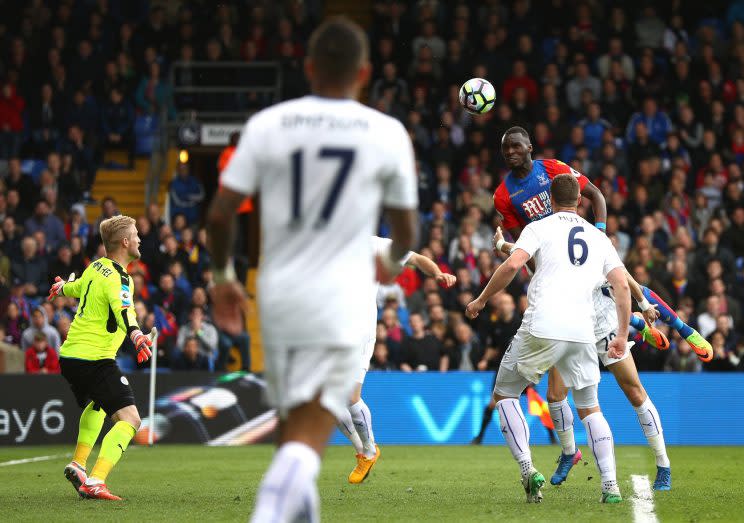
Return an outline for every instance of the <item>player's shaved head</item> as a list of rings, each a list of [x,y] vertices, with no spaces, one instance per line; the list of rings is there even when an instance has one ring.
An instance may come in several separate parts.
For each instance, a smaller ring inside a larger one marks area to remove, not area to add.
[[[322,23],[312,34],[309,41],[308,59],[313,63],[313,73],[316,80],[322,85],[344,86],[353,82],[359,70],[367,60],[369,52],[367,38],[361,27],[346,17],[334,17]]]
[[[580,190],[578,180],[572,174],[561,174],[553,178],[550,190],[551,198],[554,203],[554,207],[573,208],[577,207]]]
[[[524,137],[529,144],[530,140],[529,133],[523,128],[519,126],[514,126],[506,130],[502,138],[502,143],[508,137],[512,135],[518,135]]]

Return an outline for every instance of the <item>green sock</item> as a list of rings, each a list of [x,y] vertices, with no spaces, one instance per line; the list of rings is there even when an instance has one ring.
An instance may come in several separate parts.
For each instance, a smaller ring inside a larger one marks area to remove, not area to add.
[[[100,407],[96,407],[92,401],[86,407],[81,415],[79,423],[79,432],[75,452],[72,460],[85,468],[87,459],[100,433],[106,414]]]
[[[117,463],[127,448],[129,443],[136,433],[135,427],[124,421],[118,421],[110,430],[103,440],[100,452],[95,465],[91,473],[91,478],[105,482],[106,478],[112,469]]]

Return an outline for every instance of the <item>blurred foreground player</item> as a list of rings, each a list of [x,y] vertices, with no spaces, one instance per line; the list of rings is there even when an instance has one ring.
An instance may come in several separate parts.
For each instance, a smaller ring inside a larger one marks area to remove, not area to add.
[[[569,174],[555,176],[550,187],[550,199],[554,214],[526,226],[508,259],[498,267],[480,296],[467,305],[466,314],[471,318],[477,317],[492,295],[504,289],[529,259],[534,258],[536,269],[528,290],[528,305],[522,324],[502,360],[493,394],[498,407],[502,430],[512,454],[519,465],[528,502],[540,502],[542,498],[541,488],[546,480],[532,465],[529,447],[529,430],[519,402],[519,396],[530,383],[537,383],[553,366],[559,370],[567,386],[572,389],[579,416],[587,429],[588,439],[601,475],[602,503],[616,503],[622,500],[617,482],[612,434],[599,406],[597,391],[600,378],[595,346],[592,292],[606,279],[614,286],[619,324],[617,336],[608,343],[608,355],[617,359],[625,355],[630,311],[630,294],[624,267],[609,239],[577,214],[577,207],[580,200],[578,180]]]
[[[133,280],[126,270],[130,262],[139,259],[139,239],[134,219],[126,216],[116,216],[103,221],[100,226],[100,233],[107,255],[90,264],[76,281],[73,275],[66,281],[57,275],[48,297],[51,302],[56,296],[72,296],[80,300],[67,337],[60,350],[61,373],[68,382],[83,412],[80,419],[77,445],[71,462],[65,467],[64,474],[82,498],[113,500],[122,499],[109,491],[105,483],[107,476],[123,455],[140,425],[140,418],[129,382],[121,373],[114,358],[125,337],[129,337],[136,349],[138,364],[150,359],[152,338],[142,333],[137,323],[132,297],[134,293]],[[89,477],[86,472],[87,459],[99,435],[106,415],[115,423],[103,439],[98,458]]]
[[[504,216],[502,227],[511,234],[512,238],[517,239],[524,225],[543,218],[553,213],[547,188],[555,175],[562,174],[572,174],[578,180],[582,195],[591,201],[596,222],[595,226],[604,232],[606,228],[606,203],[602,194],[585,176],[561,161],[553,159],[533,160],[531,156],[532,148],[527,131],[520,127],[513,127],[508,129],[502,137],[501,150],[507,167],[511,169],[494,193],[494,206]],[[661,320],[677,331],[693,349],[701,361],[710,361],[713,356],[712,346],[699,333],[681,320],[672,309],[653,291],[645,287],[640,287],[642,294],[638,302],[644,312],[652,305],[659,311]],[[631,325],[639,331],[645,341],[655,347],[664,350],[668,348],[668,343],[659,336],[659,331],[636,316],[631,316]]]
[[[376,341],[377,311],[376,299],[378,284],[374,283],[370,289],[371,293],[368,298],[369,310],[365,312],[369,320],[369,325],[365,332],[361,347],[361,368],[355,382],[355,386],[349,407],[337,421],[338,428],[351,442],[356,451],[357,465],[348,477],[349,483],[356,484],[363,482],[380,456],[379,447],[375,444],[371,412],[361,396],[362,387],[368,370]],[[448,289],[456,283],[456,276],[442,272],[435,262],[426,257],[414,252],[408,252],[401,261],[402,264],[416,267],[428,276],[434,277],[436,282]],[[372,236],[375,257],[386,257],[391,244],[391,239]]]
[[[273,106],[254,115],[246,125],[237,148],[221,177],[222,186],[211,205],[207,221],[215,284],[212,294],[216,324],[231,334],[243,329],[244,297],[229,260],[235,212],[244,197],[260,193],[261,251],[258,285],[262,337],[264,344],[268,401],[279,413],[278,449],[257,493],[253,522],[319,521],[319,502],[316,480],[320,467],[320,459],[337,419],[346,410],[359,369],[359,340],[368,320],[359,312],[366,310],[368,294],[349,281],[373,282],[375,266],[370,238],[383,205],[393,232],[389,254],[378,262],[388,275],[398,274],[401,260],[415,243],[417,196],[413,150],[407,131],[399,122],[353,100],[369,78],[368,45],[364,31],[344,17],[325,21],[311,36],[305,68],[312,95]]]

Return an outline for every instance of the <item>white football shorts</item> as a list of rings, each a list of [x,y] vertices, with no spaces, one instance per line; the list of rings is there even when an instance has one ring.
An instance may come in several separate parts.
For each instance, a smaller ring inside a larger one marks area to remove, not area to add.
[[[534,337],[523,325],[515,335],[502,360],[497,376],[493,392],[504,397],[519,397],[525,388],[531,383],[537,384],[548,370],[555,366],[560,373],[566,386],[572,389],[583,389],[589,386],[599,384],[600,374],[597,362],[597,350],[595,344],[574,342]]]
[[[288,412],[294,408],[309,402],[319,395],[321,404],[337,418],[348,408],[350,398],[359,369],[359,347],[313,347],[293,348],[270,346],[265,345],[264,358],[267,389],[266,393],[269,405],[276,409],[280,419],[286,419]]]
[[[610,358],[607,353],[610,341],[616,337],[616,333],[612,332],[607,336],[601,339],[596,342],[596,350],[599,359],[605,367],[626,359],[631,356],[631,349],[635,343],[634,341],[628,341],[626,345],[626,350],[623,356],[618,359]]]

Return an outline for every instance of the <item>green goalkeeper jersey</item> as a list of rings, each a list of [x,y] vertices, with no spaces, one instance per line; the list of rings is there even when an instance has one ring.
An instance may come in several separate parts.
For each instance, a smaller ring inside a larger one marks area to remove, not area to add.
[[[108,258],[100,258],[88,266],[78,280],[64,284],[61,295],[79,298],[78,308],[69,330],[68,335],[60,350],[61,357],[91,360],[114,359],[125,337],[133,331],[139,329],[134,311],[132,295],[134,290],[132,279],[122,266]]]

